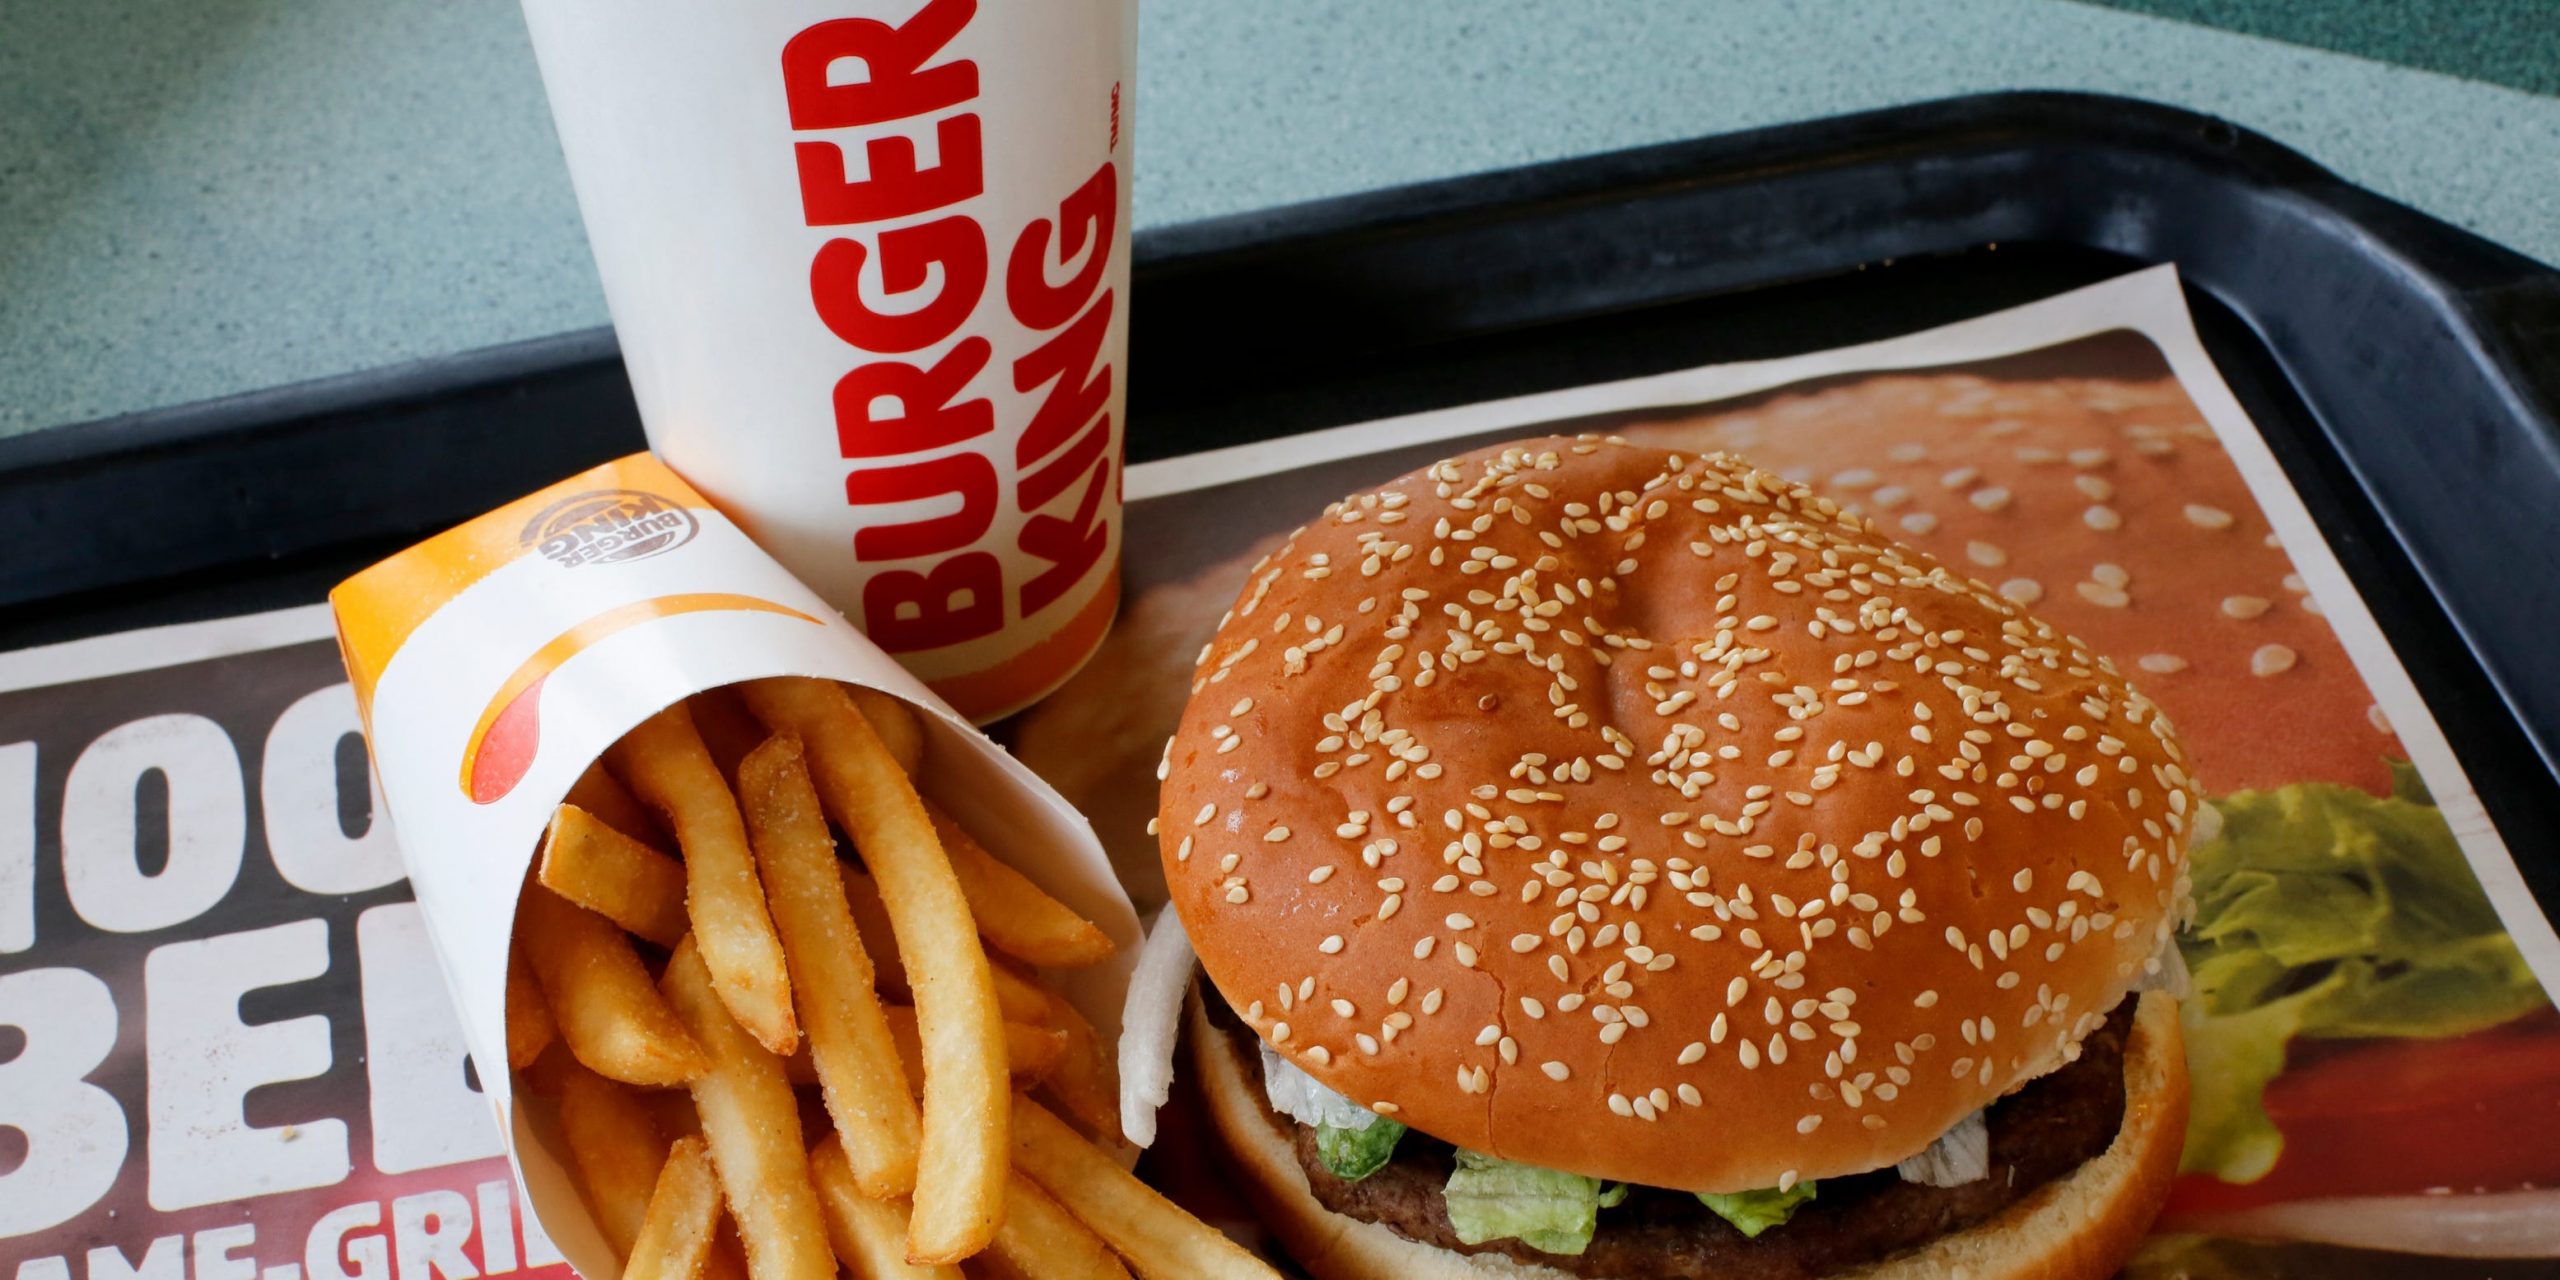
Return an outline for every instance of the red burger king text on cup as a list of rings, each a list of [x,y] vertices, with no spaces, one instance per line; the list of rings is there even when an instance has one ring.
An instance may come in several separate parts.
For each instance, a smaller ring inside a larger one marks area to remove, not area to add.
[[[1120,213],[1118,169],[1110,159],[1013,238],[995,282],[985,225],[959,207],[986,189],[977,62],[938,56],[978,18],[974,0],[934,0],[901,25],[863,17],[827,20],[803,29],[785,45],[780,66],[794,132],[876,128],[866,135],[795,139],[794,152],[805,224],[840,231],[818,247],[809,264],[809,297],[817,319],[858,357],[831,392],[847,504],[854,509],[929,505],[937,514],[891,522],[862,517],[851,541],[857,561],[901,566],[872,573],[862,585],[859,624],[890,653],[934,649],[994,635],[1006,624],[1008,589],[1022,619],[1042,612],[1103,566],[1116,494],[1108,333],[1116,300],[1106,282]],[[1013,391],[1038,400],[1027,425],[1004,450],[990,398],[966,393],[995,356],[988,337],[970,332],[935,356],[978,312],[991,285],[1001,289],[1006,315],[1038,339],[1005,370]],[[1021,516],[1010,556],[986,545],[1007,491]],[[862,273],[875,257],[878,284],[906,309],[875,309],[861,294]],[[914,137],[894,129],[930,120],[937,156],[921,165]],[[837,69],[850,60],[865,78],[841,81]],[[1110,98],[1117,147],[1118,86]]]

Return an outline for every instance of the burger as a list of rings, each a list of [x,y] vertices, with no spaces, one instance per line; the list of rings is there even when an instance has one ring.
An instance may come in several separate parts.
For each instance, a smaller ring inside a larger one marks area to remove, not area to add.
[[[1165,755],[1156,831],[1177,923],[1208,979],[1188,1014],[1189,1063],[1242,1188],[1291,1253],[1320,1280],[1462,1277],[2100,1276],[2112,1273],[2146,1231],[2176,1172],[2187,1089],[2175,1007],[2187,850],[2207,816],[2161,711],[2085,645],[1817,492],[1732,458],[1556,436],[1445,460],[1333,505],[1255,567],[1197,663],[1186,710]]]

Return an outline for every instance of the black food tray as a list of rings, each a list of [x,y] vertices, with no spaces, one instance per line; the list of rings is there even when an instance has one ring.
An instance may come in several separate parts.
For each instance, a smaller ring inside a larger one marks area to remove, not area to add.
[[[2560,821],[2560,273],[2351,185],[2264,138],[2183,110],[2095,95],[2008,94],[1970,97],[1335,199],[1145,232],[1136,239],[1128,447],[1133,462],[1414,410],[1730,360],[1770,357],[1879,338],[2003,308],[2159,262],[2178,263],[2205,342],[2398,648],[2546,911],[2560,916],[2560,861],[2539,837]],[[598,330],[0,441],[0,648],[319,599],[337,578],[392,549],[644,442],[610,331]]]

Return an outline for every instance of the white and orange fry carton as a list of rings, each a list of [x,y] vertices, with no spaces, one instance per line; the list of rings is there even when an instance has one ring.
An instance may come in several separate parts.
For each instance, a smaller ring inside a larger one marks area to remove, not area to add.
[[[779,560],[963,713],[982,723],[1025,705],[1064,681],[1097,647],[1117,605],[1129,268],[1134,0],[524,0],[524,12],[650,446]]]
[[[650,454],[638,454],[589,470],[430,539],[352,577],[331,592],[340,644],[407,868],[471,1054],[535,1216],[569,1262],[587,1277],[613,1277],[621,1269],[576,1192],[552,1125],[514,1104],[505,1050],[505,975],[517,897],[546,824],[576,778],[631,726],[691,694],[745,680],[780,675],[819,676],[877,689],[915,706],[928,739],[918,787],[1043,888],[1099,925],[1120,948],[1105,965],[1052,975],[1056,984],[1108,1038],[1113,1036],[1139,925],[1090,828],[1068,804],[765,554],[699,492]]]

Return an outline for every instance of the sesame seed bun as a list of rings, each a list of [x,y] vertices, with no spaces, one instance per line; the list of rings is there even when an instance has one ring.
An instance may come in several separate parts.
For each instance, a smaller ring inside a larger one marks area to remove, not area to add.
[[[2148,1231],[2174,1179],[2187,1111],[2186,1068],[2174,1001],[2158,992],[2142,996],[2124,1058],[2125,1114],[2110,1147],[2067,1176],[2046,1184],[1989,1219],[1910,1251],[1837,1275],[1836,1280],[2097,1280],[2114,1274]],[[1190,1022],[1190,1056],[1230,1169],[1259,1214],[1294,1260],[1319,1280],[1579,1280],[1563,1270],[1521,1263],[1503,1254],[1464,1254],[1409,1240],[1382,1226],[1331,1213],[1316,1200],[1287,1138],[1270,1114],[1250,1065],[1195,1007]]]
[[[2172,928],[2196,796],[2163,716],[2106,663],[1980,583],[1892,540],[1824,497],[1725,455],[1697,457],[1591,438],[1547,438],[1474,452],[1337,503],[1257,567],[1197,666],[1191,699],[1166,757],[1158,831],[1170,892],[1210,977],[1256,1033],[1329,1087],[1445,1141],[1514,1161],[1665,1188],[1738,1191],[1872,1170],[1918,1152],[1965,1115],[2065,1060],[2133,984]]]

